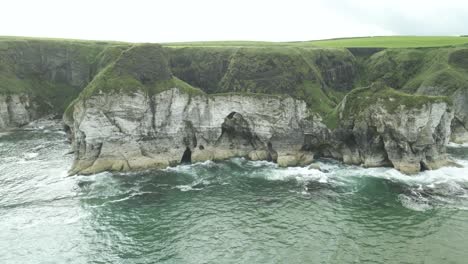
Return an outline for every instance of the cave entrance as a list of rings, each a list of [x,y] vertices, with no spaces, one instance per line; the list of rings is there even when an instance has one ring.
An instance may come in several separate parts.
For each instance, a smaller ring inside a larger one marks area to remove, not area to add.
[[[192,152],[190,148],[188,147],[187,146],[182,156],[180,163],[183,164],[191,164],[192,162],[191,158]]]
[[[429,168],[425,162],[424,161],[420,161],[420,172],[426,171],[430,169]]]

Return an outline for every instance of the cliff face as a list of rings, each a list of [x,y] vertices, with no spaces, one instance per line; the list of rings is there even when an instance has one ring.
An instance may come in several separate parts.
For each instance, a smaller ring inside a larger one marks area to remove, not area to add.
[[[193,86],[198,87],[207,93],[245,92],[271,94],[286,94],[306,102],[312,111],[323,114],[332,110],[342,98],[343,94],[352,89],[356,73],[356,61],[350,52],[345,49],[315,49],[284,47],[217,48],[190,47],[192,48],[168,48],[171,69],[174,76]]]
[[[247,156],[252,159],[269,160],[288,165],[312,160],[312,153],[305,154],[300,151],[304,140],[303,126],[309,114],[306,103],[288,96],[276,96],[244,93],[240,94],[217,94],[209,95],[174,77],[170,68],[166,51],[158,45],[138,45],[127,50],[88,85],[78,99],[70,108],[65,116],[65,121],[70,130],[76,158],[72,173],[93,173],[105,170],[128,170],[165,167],[187,161],[221,160],[231,157]]]
[[[324,125],[306,102],[287,96],[272,96],[249,93],[208,94],[173,76],[167,52],[157,45],[140,45],[128,49],[90,83],[65,117],[66,124],[69,128],[76,156],[76,160],[71,173],[89,174],[106,170],[123,171],[165,167],[185,162],[226,159],[232,157],[245,157],[255,160],[271,160],[282,166],[303,165],[312,162],[315,154],[337,158],[347,163],[369,166],[392,166],[404,172],[412,173],[425,169],[437,168],[446,162],[444,145],[448,142],[451,121],[453,117],[447,99],[440,97],[414,96],[395,91],[382,85],[351,91],[336,110],[336,130],[331,130]],[[229,72],[238,68],[230,65],[220,83],[225,85],[245,82],[256,89],[261,89],[263,82],[249,79],[249,75]],[[285,80],[296,80],[315,73],[308,64],[304,72],[284,73],[297,76]],[[275,59],[289,65],[291,57],[281,55]],[[269,72],[268,83],[273,76],[284,77],[281,71]],[[263,62],[249,67],[258,67],[252,72],[258,72]],[[290,85],[299,89],[303,87],[291,82]]]
[[[468,48],[458,47],[452,48],[403,49],[384,50],[373,55],[365,62],[366,71],[370,82],[375,81],[383,81],[388,85],[408,93],[420,94],[434,96],[447,96],[451,98],[453,102],[454,117],[452,125],[451,141],[458,143],[468,142],[468,52]]]
[[[347,95],[340,105],[337,110],[336,117],[339,124],[335,131],[326,130],[315,139],[307,142],[307,149],[317,152],[321,155],[341,159],[348,164],[361,164],[367,167],[391,166],[405,173],[415,173],[422,170],[438,168],[445,165],[449,162],[445,154],[445,145],[450,141],[450,127],[453,117],[450,101],[444,97],[415,96],[402,93],[375,83],[372,87],[358,89]]]
[[[220,160],[232,157],[248,156],[254,159],[280,161],[286,156],[298,154],[303,144],[302,122],[307,116],[306,103],[286,97],[228,95],[222,96],[192,95],[182,92],[177,87],[149,97],[139,92],[130,95],[122,94],[107,94],[94,96],[85,101],[81,101],[74,106],[73,120],[66,121],[72,130],[74,148],[77,158],[71,173],[93,173],[105,170],[130,170],[150,168],[161,168],[181,163],[183,154],[189,149],[191,161]]]
[[[94,76],[97,69],[99,54],[103,54],[109,44],[105,43],[70,41],[48,40],[47,41],[31,39],[18,40],[0,39],[0,102],[3,106],[0,114],[3,120],[0,124],[0,129],[16,127],[23,125],[29,121],[48,114],[61,114],[71,101],[75,98]]]
[[[27,124],[37,118],[37,107],[31,99],[27,94],[22,94],[18,95],[0,95],[0,129],[16,127],[22,126]]]
[[[140,93],[128,94],[109,94],[97,95],[76,104],[74,108],[73,119],[65,119],[71,129],[76,157],[71,173],[89,174],[106,170],[123,171],[165,167],[183,162],[183,156],[189,153],[190,161],[221,160],[232,157],[246,157],[253,160],[271,160],[283,166],[305,165],[312,162],[315,154],[341,160],[349,164],[362,164],[367,167],[392,166],[405,173],[415,173],[425,169],[436,169],[448,163],[444,148],[450,138],[450,126],[453,114],[445,99],[421,96],[420,101],[409,105],[393,106],[386,105],[402,98],[398,92],[393,98],[376,92],[380,99],[360,110],[358,115],[349,115],[357,97],[346,98],[340,106],[339,128],[332,131],[319,122],[310,120],[305,102],[288,97],[231,95],[191,95],[174,88],[149,97]]]
[[[47,114],[65,113],[64,118],[77,157],[71,173],[92,173],[105,170],[129,170],[168,166],[182,162],[224,159],[240,155],[255,160],[272,160],[283,166],[311,163],[314,155],[332,157],[348,163],[369,166],[391,166],[408,173],[440,167],[447,162],[444,145],[449,141],[463,142],[468,140],[467,49],[462,47],[427,49],[384,49],[356,50],[313,48],[291,45],[235,47],[165,47],[155,44],[138,44],[40,40],[6,40],[0,38],[0,129],[18,127]],[[352,89],[372,84],[379,83],[365,89]]]

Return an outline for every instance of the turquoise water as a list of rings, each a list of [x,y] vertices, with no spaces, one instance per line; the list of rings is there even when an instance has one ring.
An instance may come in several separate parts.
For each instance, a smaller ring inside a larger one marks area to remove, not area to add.
[[[252,162],[241,159],[234,159],[224,162],[209,162],[147,172],[122,174],[103,173],[91,176],[65,176],[72,160],[64,134],[57,126],[37,125],[34,129],[0,135],[0,263],[468,263],[468,168],[449,168],[425,172],[415,176],[405,176],[392,169],[384,168],[366,169],[325,160],[319,162],[324,172],[300,167],[281,169],[269,162]],[[461,165],[468,167],[468,148],[458,147],[449,150]]]

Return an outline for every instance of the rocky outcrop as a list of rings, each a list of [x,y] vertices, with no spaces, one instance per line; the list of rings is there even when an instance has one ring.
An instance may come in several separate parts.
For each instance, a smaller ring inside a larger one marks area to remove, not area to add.
[[[0,128],[13,128],[23,125],[28,122],[47,115],[61,115],[70,102],[75,98],[94,76],[98,70],[112,61],[111,48],[115,49],[116,44],[96,42],[25,39],[17,39],[1,38],[0,43],[0,111],[1,119]]]
[[[28,95],[24,94],[20,94],[18,95],[0,95],[0,130],[3,130],[22,126],[27,124],[33,120],[37,117],[37,107]]]
[[[453,90],[454,87],[447,87],[443,88],[434,86],[421,86],[417,92],[421,94],[432,95],[449,95],[453,103],[454,118],[451,125],[451,141],[457,143],[463,143],[468,142],[468,91],[466,87],[463,87]]]
[[[450,141],[450,127],[453,117],[453,112],[447,98],[439,97],[415,96],[401,93],[389,88],[375,85],[369,88],[358,89],[349,94],[340,105],[337,113],[337,117],[340,123],[338,129],[331,131],[324,127],[314,134],[318,137],[306,141],[307,150],[318,152],[320,155],[340,159],[349,164],[361,164],[367,167],[391,166],[405,173],[411,174],[428,169],[434,169],[446,165],[449,161],[445,153],[445,145]]]
[[[468,90],[462,89],[456,91],[452,97],[454,104],[454,109],[455,115],[454,119],[452,123],[452,128],[451,141],[457,143],[464,143],[468,142]]]
[[[263,160],[280,161],[288,158],[295,166],[306,159],[311,160],[312,154],[303,154],[301,150],[304,140],[304,123],[308,114],[305,102],[288,97],[241,95],[192,95],[182,92],[177,87],[149,97],[139,92],[131,95],[121,94],[106,94],[94,96],[75,105],[72,119],[65,118],[67,125],[71,128],[73,145],[77,158],[70,173],[90,174],[106,170],[118,171],[139,170],[149,168],[161,168],[180,163],[188,148],[191,153],[191,161],[221,160],[233,157],[249,157],[254,160]]]
[[[468,80],[465,73],[468,69],[468,49],[465,47],[452,47],[450,48],[399,49],[389,49],[381,51],[373,55],[368,60],[364,60],[365,74],[369,81],[383,81],[391,87],[402,90],[407,93],[428,95],[431,96],[447,96],[452,99],[455,118],[453,119],[451,141],[458,143],[468,142]]]

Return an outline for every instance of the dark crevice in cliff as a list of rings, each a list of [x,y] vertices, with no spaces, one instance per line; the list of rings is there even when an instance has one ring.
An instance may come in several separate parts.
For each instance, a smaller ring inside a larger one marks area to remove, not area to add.
[[[116,122],[115,122],[114,118],[113,120],[108,113],[103,112],[103,114],[112,125],[118,129],[119,133],[123,133],[123,130],[121,126]]]
[[[140,152],[142,156],[150,158],[153,158],[147,150],[141,146],[140,147]]]
[[[231,112],[227,117],[228,119],[232,119],[236,113],[237,112]]]
[[[13,121],[12,116],[11,101],[11,97],[9,94],[6,98],[7,110],[8,122],[11,124]]]
[[[84,170],[88,168],[93,166],[96,162],[101,154],[103,143],[99,143],[95,145],[90,145],[90,148],[88,148],[87,147],[86,152],[90,151],[95,152],[91,155],[92,161],[92,163],[88,166],[85,168],[81,168],[81,170]]]
[[[455,115],[451,125],[453,127],[458,124],[459,125],[463,127],[467,132],[468,130],[468,128],[463,121],[463,120],[460,119],[460,118],[456,116]]]
[[[183,141],[185,146],[188,147],[196,147],[198,143],[196,135],[196,131],[191,121],[186,120],[185,123],[184,134]]]
[[[277,163],[278,155],[277,151],[273,148],[273,145],[270,140],[267,144],[268,154],[267,161]]]
[[[156,109],[156,105],[154,100],[153,95],[148,95],[148,100],[149,106],[151,113],[151,127],[154,133],[155,133],[156,129],[155,120]]]
[[[191,149],[188,147],[187,146],[182,156],[180,163],[183,164],[191,164],[192,161],[191,157],[192,153]]]
[[[221,128],[222,132],[216,144],[221,144],[225,139],[231,148],[242,146],[250,146],[254,149],[257,149],[259,140],[257,135],[252,132],[250,127],[248,123],[241,114],[236,112],[232,112],[226,116]]]
[[[420,171],[422,172],[427,170],[431,170],[430,169],[424,161],[420,161]]]

